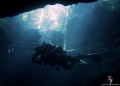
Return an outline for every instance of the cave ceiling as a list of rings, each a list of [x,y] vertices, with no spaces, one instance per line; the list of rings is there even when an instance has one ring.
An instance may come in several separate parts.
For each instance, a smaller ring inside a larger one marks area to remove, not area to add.
[[[45,7],[47,5],[61,4],[66,6],[69,5],[73,4],[77,4],[81,2],[82,3],[89,3],[97,1],[98,0],[2,0],[0,4],[1,4],[0,7],[0,18],[10,17],[15,16],[21,13],[28,12],[36,9]]]

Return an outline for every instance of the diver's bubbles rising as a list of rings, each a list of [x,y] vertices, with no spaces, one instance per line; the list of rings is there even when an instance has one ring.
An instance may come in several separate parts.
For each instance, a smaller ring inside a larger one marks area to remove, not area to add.
[[[43,42],[47,43],[51,43],[52,37],[52,35],[53,31],[49,29],[48,30],[46,29],[41,29],[40,28],[39,33],[41,36],[40,40],[39,38],[39,42],[40,46]]]

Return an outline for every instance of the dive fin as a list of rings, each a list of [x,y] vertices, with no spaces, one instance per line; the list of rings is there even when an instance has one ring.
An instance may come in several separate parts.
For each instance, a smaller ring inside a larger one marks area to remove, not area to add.
[[[88,57],[90,59],[97,62],[101,62],[102,58],[101,54],[89,54]]]

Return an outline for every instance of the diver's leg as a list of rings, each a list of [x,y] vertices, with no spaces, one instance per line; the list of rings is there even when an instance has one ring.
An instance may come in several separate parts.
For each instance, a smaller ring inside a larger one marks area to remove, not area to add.
[[[94,54],[89,54],[88,57],[90,59],[97,62],[101,62],[102,58],[102,55],[97,53],[92,53]]]
[[[86,55],[79,55],[75,57],[78,59],[81,59],[89,57]]]
[[[56,59],[63,62],[79,62],[79,59],[76,58],[71,56],[66,55],[62,55],[58,58]]]
[[[65,62],[62,62],[58,64],[64,68],[64,69],[69,70],[73,67],[74,66],[72,66]]]
[[[80,55],[76,57],[72,57],[67,55],[62,55],[61,58],[58,59],[59,60],[60,59],[62,63],[63,62],[71,62],[71,66],[73,66],[77,63],[76,62],[83,64],[88,64],[84,61],[80,59],[82,58],[86,58],[88,56],[86,55]]]

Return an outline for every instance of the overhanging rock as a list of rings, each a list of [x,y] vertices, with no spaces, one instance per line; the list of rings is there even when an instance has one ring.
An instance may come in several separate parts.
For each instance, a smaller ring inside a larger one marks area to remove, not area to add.
[[[98,1],[96,0],[2,0],[0,3],[0,18],[9,17],[17,15],[21,13],[30,11],[38,8],[42,8],[46,6],[47,5],[53,5],[58,3],[59,4],[65,5],[65,6],[73,4],[76,4],[80,2],[83,3],[88,3]]]

